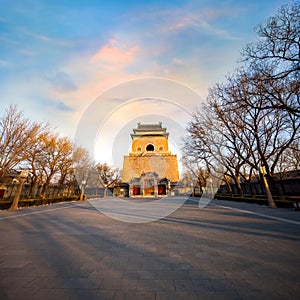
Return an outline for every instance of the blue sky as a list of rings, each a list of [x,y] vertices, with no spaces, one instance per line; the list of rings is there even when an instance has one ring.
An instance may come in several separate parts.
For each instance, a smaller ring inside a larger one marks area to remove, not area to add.
[[[36,0],[6,1],[0,0],[0,79],[1,115],[9,104],[17,104],[27,117],[33,120],[50,122],[61,134],[73,137],[79,120],[91,103],[104,91],[124,81],[147,77],[159,77],[171,79],[188,86],[205,99],[209,86],[224,79],[224,76],[236,68],[241,48],[257,37],[252,28],[275,13],[286,1],[273,0],[261,1],[218,1],[214,0],[168,1],[52,1]],[[189,110],[195,107],[200,103],[189,103]],[[104,100],[103,107],[107,104]]]

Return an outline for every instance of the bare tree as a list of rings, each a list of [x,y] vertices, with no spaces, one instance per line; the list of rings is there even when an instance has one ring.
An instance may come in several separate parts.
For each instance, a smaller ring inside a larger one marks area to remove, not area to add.
[[[42,171],[43,169],[41,164],[42,162],[43,151],[44,149],[43,141],[47,135],[49,135],[52,130],[48,124],[44,124],[46,125],[41,125],[41,129],[39,133],[31,137],[31,146],[26,148],[26,163],[30,172],[30,186],[29,197],[36,197],[37,193],[38,185],[42,184],[42,180],[43,176]]]
[[[300,121],[298,117],[288,110],[282,110],[271,108],[267,109],[265,105],[269,98],[265,93],[268,86],[272,86],[274,81],[271,79],[262,81],[255,78],[260,76],[259,74],[254,78],[252,73],[248,76],[247,72],[239,73],[235,76],[227,77],[227,84],[217,85],[210,91],[209,100],[211,105],[229,132],[233,132],[232,137],[242,145],[242,151],[236,151],[236,154],[242,158],[250,167],[259,170],[260,166],[263,166],[266,172],[266,177],[275,190],[274,175],[280,159],[285,151],[290,148],[292,143],[300,138]],[[273,89],[274,97],[282,97],[285,93],[284,88],[276,91]]]
[[[40,131],[42,127],[40,124],[31,122],[29,119],[25,118],[22,112],[18,110],[16,106],[9,106],[7,110],[5,115],[0,118],[0,179],[10,170],[16,167],[27,158],[26,150],[32,146],[32,137],[36,136]]]
[[[300,167],[300,140],[297,140],[292,143],[289,148],[288,148],[284,151],[280,160],[279,165],[276,171],[279,172],[285,172],[294,170],[298,170]]]
[[[273,86],[265,90],[265,94],[271,96],[266,104],[266,108],[272,107],[277,109],[286,110],[300,117],[300,99],[299,95],[300,81],[300,3],[295,1],[294,3],[282,6],[276,15],[267,19],[266,24],[258,25],[256,28],[259,38],[258,40],[252,43],[248,44],[242,52],[243,60],[246,64],[247,70],[252,70],[255,74],[259,73],[261,81],[273,81]],[[272,89],[277,87],[276,81],[279,82],[279,86],[285,86],[285,97],[274,97]]]
[[[183,149],[186,158],[191,162],[197,163],[201,162],[205,164],[205,168],[211,176],[220,181],[220,178],[224,175],[230,176],[235,182],[238,188],[238,192],[241,196],[243,193],[240,183],[240,171],[245,162],[243,157],[236,155],[236,151],[241,151],[241,145],[235,137],[234,130],[233,132],[231,127],[230,130],[223,124],[224,120],[218,117],[217,113],[210,106],[203,106],[201,111],[199,110],[194,114],[192,120],[187,127],[188,134],[185,140],[185,145]]]
[[[84,181],[88,182],[90,178],[90,174],[92,167],[93,169],[94,164],[89,154],[88,150],[80,146],[75,146],[73,153],[73,167],[75,175],[79,184],[83,181]]]
[[[65,189],[69,184],[69,189],[68,196],[71,189],[73,193],[78,185],[77,181],[82,179],[87,181],[89,176],[95,168],[93,163],[89,156],[87,150],[75,146],[73,142],[68,138],[59,136],[48,124],[40,123],[35,123],[24,117],[22,112],[19,111],[16,106],[11,106],[6,110],[6,114],[0,118],[0,180],[9,171],[15,168],[25,168],[29,171],[30,197],[37,197],[37,186],[41,184],[40,196],[45,197],[50,190],[49,188],[50,184],[55,185],[55,189],[51,189],[53,196]]]
[[[42,150],[38,162],[42,171],[41,175],[42,175],[43,186],[41,192],[41,196],[45,197],[46,192],[52,179],[58,176],[57,181],[65,179],[66,173],[65,175],[66,170],[64,169],[70,170],[72,162],[73,145],[68,137],[59,137],[59,135],[55,133],[50,133],[41,137]]]
[[[60,190],[64,188],[64,184],[71,179],[70,176],[72,175],[73,171],[73,157],[74,143],[68,138],[65,137],[58,140],[58,148],[60,152],[59,159],[57,163],[58,165],[58,177],[59,175],[58,183]]]
[[[96,169],[98,173],[99,179],[101,184],[105,189],[104,197],[108,196],[107,195],[107,190],[110,186],[111,187],[120,180],[120,173],[119,169],[111,167],[106,163],[102,164],[98,164],[96,165]]]
[[[88,151],[88,150],[80,146],[76,146],[74,149],[73,156],[73,168],[76,179],[78,184],[81,188],[81,194],[80,199],[83,200],[84,196],[84,190],[86,186],[92,187],[96,187],[97,188],[99,184],[99,180],[96,169],[95,164]]]
[[[277,15],[268,19],[266,25],[259,25],[256,29],[260,39],[244,48],[243,59],[245,66],[232,75],[227,77],[225,83],[218,83],[209,90],[208,104],[196,112],[188,126],[184,152],[190,157],[196,160],[204,161],[208,170],[213,170],[217,164],[222,164],[226,170],[225,174],[234,180],[241,194],[240,178],[243,177],[243,181],[249,180],[252,174],[261,174],[262,179],[265,184],[270,206],[275,206],[272,196],[269,192],[267,178],[272,187],[276,190],[275,173],[283,161],[287,162],[287,155],[292,153],[297,161],[299,146],[300,132],[300,90],[300,11],[298,3],[281,7]]]
[[[206,186],[207,179],[209,178],[209,174],[207,170],[205,169],[205,165],[200,162],[199,160],[195,160],[194,157],[184,155],[182,159],[182,162],[186,169],[187,170],[183,173],[181,181],[186,185],[191,185],[194,187],[198,186],[201,192],[202,192]]]

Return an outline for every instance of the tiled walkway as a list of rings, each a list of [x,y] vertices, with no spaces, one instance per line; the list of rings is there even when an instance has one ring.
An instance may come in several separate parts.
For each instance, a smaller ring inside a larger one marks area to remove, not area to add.
[[[24,209],[14,212],[0,211],[0,299],[52,299],[211,299],[298,299],[300,291],[300,212],[284,209],[274,209],[248,204],[238,204],[214,200],[210,205],[203,209],[198,208],[196,201],[190,201],[172,214],[161,220],[142,224],[126,223],[111,219],[97,210],[87,201]]]

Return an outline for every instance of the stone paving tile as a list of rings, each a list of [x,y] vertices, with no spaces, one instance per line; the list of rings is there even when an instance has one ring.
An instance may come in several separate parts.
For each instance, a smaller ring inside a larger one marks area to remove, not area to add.
[[[89,278],[102,278],[102,279],[106,278],[110,278],[114,279],[119,278],[119,279],[123,277],[124,270],[114,269],[95,269],[97,270],[93,270],[89,275]]]
[[[45,276],[35,278],[32,282],[32,286],[36,286],[42,289],[43,289],[62,288],[65,284],[65,280],[66,280],[69,278],[67,277],[63,279],[61,278],[60,280],[57,276],[53,277]]]
[[[198,300],[199,298],[198,294],[196,292],[192,291],[167,291],[169,292],[163,291],[158,291],[157,293],[156,291],[156,296],[155,300],[194,300]]]
[[[42,300],[40,299],[47,300],[54,300],[69,299],[70,295],[70,291],[66,289],[60,289],[52,288],[50,289],[40,289],[30,297],[30,300]],[[22,297],[18,298],[18,297],[14,299],[23,299]]]
[[[138,281],[139,280],[131,279],[116,279],[112,280],[109,278],[104,278],[100,286],[100,289],[103,290],[119,290],[126,291],[135,290],[137,289]]]
[[[99,299],[103,300],[105,299],[110,300],[114,299],[115,293],[115,291],[107,291],[91,290],[69,289],[39,289],[35,294],[31,296],[30,300],[80,300],[84,299],[93,300],[99,300]],[[21,298],[14,298],[17,299],[24,299],[20,297]]]
[[[244,299],[248,300],[253,299],[261,299],[265,298],[265,294],[267,293],[269,299],[281,299],[288,300],[286,299],[294,300],[299,299],[299,286],[294,288],[292,287],[293,288],[287,290],[286,288],[280,289],[276,288],[279,284],[276,282],[274,283],[273,284],[273,290],[272,288],[266,292],[266,290],[264,289],[258,289],[255,287],[249,287],[249,286],[242,289],[237,290],[237,292],[243,300]]]
[[[156,298],[155,292],[153,291],[133,291],[123,292],[117,291],[113,300],[142,300],[140,299],[147,300],[155,300]]]
[[[202,279],[207,278],[207,273],[205,271],[201,270],[200,270],[190,269],[192,270],[188,270],[189,277],[192,279]]]
[[[8,277],[9,273],[7,273],[0,277],[0,288],[3,287],[10,286],[12,287],[17,286],[21,288],[28,288],[34,286],[33,281],[34,283],[35,277],[36,276],[29,274],[31,273],[23,274],[25,275],[21,277],[19,276],[12,276],[14,277],[9,276]]]
[[[170,269],[176,271],[181,270],[179,271],[186,270],[188,271],[194,268],[190,265],[186,263],[173,263],[171,264],[170,265]]]
[[[150,279],[146,280],[139,280],[137,288],[137,290],[142,291],[156,291],[157,287],[156,286],[156,280],[154,279]]]
[[[89,290],[98,289],[102,283],[102,281],[105,279],[98,279],[93,280],[90,278],[68,278],[68,279],[64,281],[63,288],[72,289],[80,289],[82,290],[87,289]]]
[[[171,290],[175,290],[175,288],[174,281],[172,280],[163,280],[159,279],[161,280],[156,280],[156,290],[166,290],[170,291]]]
[[[35,279],[31,282],[31,286],[37,286],[44,289],[51,289],[55,288],[66,289],[98,289],[102,283],[103,279],[97,278],[72,278],[68,277],[64,278],[54,277],[40,277]]]
[[[247,300],[254,300],[252,299],[259,300],[264,300],[266,299],[264,294],[260,291],[256,290],[250,290],[246,291],[245,290],[241,291],[237,291],[237,293],[240,297],[240,299]],[[286,297],[282,297],[281,299],[285,299],[283,300],[289,299],[293,300],[297,299],[296,297],[294,298]],[[279,299],[280,299],[280,298],[276,298]]]
[[[193,284],[193,289],[197,291],[212,291],[214,288],[212,284],[211,280],[207,279],[194,279],[192,280]]]
[[[191,280],[187,280],[183,279],[184,280],[174,280],[175,288],[177,290],[181,290],[190,291],[194,290],[194,285],[192,281]]]
[[[143,270],[152,271],[165,270],[169,270],[173,267],[171,266],[173,265],[162,262],[151,261],[147,260],[148,261],[144,261],[140,266],[140,269]]]
[[[156,274],[156,279],[188,279],[190,278],[190,274],[189,274],[188,270],[160,270],[155,272]]]
[[[135,271],[127,271],[123,272],[123,274],[122,278],[137,279],[154,279],[156,278],[155,271],[146,271],[139,270]]]
[[[34,299],[34,295],[36,294],[39,289],[38,287],[22,288],[23,287],[13,286],[8,286],[10,287],[6,287],[5,290],[2,288],[0,288],[0,299],[7,300],[17,300],[15,299],[29,300]]]
[[[166,247],[160,246],[162,247],[157,247],[156,250],[156,254],[159,256],[169,256],[169,249]]]
[[[68,297],[67,299],[70,300],[81,300],[85,299],[90,300],[112,300],[115,298],[116,292],[114,291],[108,291],[90,290],[69,290]]]
[[[24,260],[20,259],[17,259],[13,261],[6,260],[4,261],[0,264],[0,268],[22,268],[29,264],[29,262],[28,261],[23,259]]]
[[[231,291],[236,289],[236,288],[233,283],[229,280],[225,279],[211,279],[209,281],[213,289],[219,291]]]
[[[204,292],[198,293],[199,300],[243,300],[245,299],[241,298],[239,294],[233,291],[220,292],[218,291],[212,291],[210,292]],[[257,298],[252,298],[252,300],[257,300]]]
[[[140,270],[142,268],[142,264],[138,262],[130,262],[125,260],[123,261],[117,261],[116,259],[116,261],[110,264],[107,264],[106,267],[111,267],[112,269],[116,268],[114,269],[131,270]]]
[[[149,291],[150,290],[155,291],[166,290],[171,291],[175,290],[174,283],[172,280],[161,280],[149,279],[147,280],[139,280],[138,283],[137,290]]]
[[[100,300],[98,299],[105,300],[110,300],[114,299],[117,292],[113,291],[107,291],[99,290],[101,291],[97,291],[97,299]],[[87,299],[85,298],[81,298],[78,300]],[[70,300],[72,300],[71,298]]]

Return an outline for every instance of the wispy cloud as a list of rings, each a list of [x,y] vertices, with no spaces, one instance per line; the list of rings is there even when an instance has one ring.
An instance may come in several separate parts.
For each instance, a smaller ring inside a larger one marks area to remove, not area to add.
[[[31,57],[35,55],[35,53],[33,51],[26,48],[21,48],[23,49],[19,49],[18,52],[23,55],[29,57]]]
[[[53,85],[54,88],[58,90],[58,92],[75,91],[77,88],[70,75],[65,72],[61,71],[54,73],[54,76],[48,77],[49,82]]]
[[[39,41],[50,44],[58,46],[66,46],[71,47],[69,46],[74,46],[74,42],[66,40],[63,40],[51,37],[46,35],[33,32],[26,29],[23,29],[22,32],[26,35],[31,37]]]
[[[205,29],[205,30],[209,28],[209,24],[208,23],[203,16],[203,15],[195,13],[189,13],[183,14],[185,13],[180,13],[174,19],[170,18],[169,23],[164,29],[166,31],[177,31],[184,30],[192,28],[198,28]]]
[[[65,104],[63,101],[51,99],[49,98],[39,98],[37,100],[41,106],[51,110],[67,112],[74,112],[74,108],[70,106]]]
[[[58,109],[62,111],[70,112],[74,112],[75,110],[71,107],[67,105],[61,101],[60,101],[56,103],[57,110]]]
[[[142,23],[146,20],[156,28],[158,34],[176,34],[192,30],[195,32],[200,32],[209,35],[220,37],[224,39],[239,39],[233,33],[219,26],[216,21],[222,19],[226,20],[236,16],[244,9],[238,6],[228,6],[224,4],[219,7],[214,8],[204,7],[191,7],[187,5],[181,7],[169,9],[160,9],[149,11],[141,12],[130,17],[131,23],[137,24]]]
[[[15,66],[14,65],[12,62],[4,60],[0,60],[0,69],[1,67],[4,68]]]
[[[169,33],[167,34],[174,33],[179,33],[185,31],[194,30],[206,35],[216,36],[223,39],[227,39],[232,40],[238,39],[240,38],[229,31],[222,28],[222,29],[215,25],[212,21],[218,14],[217,12],[213,13],[211,10],[210,12],[198,12],[193,13],[189,12],[187,13],[182,12],[170,19],[162,30],[162,32]]]
[[[113,39],[110,39],[107,44],[100,48],[98,52],[93,55],[91,60],[94,61],[100,61],[111,64],[128,64],[132,62],[134,58],[135,53],[139,51],[140,50],[138,46],[128,47],[119,45],[117,40]]]

